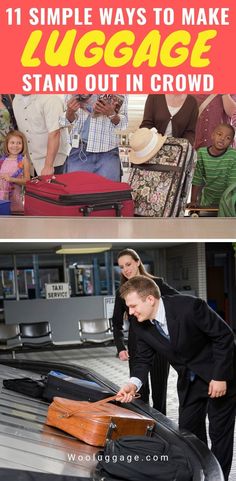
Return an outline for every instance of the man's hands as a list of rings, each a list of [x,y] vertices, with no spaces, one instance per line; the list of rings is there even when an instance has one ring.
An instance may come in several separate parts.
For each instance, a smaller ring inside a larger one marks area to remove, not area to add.
[[[116,113],[113,105],[107,102],[103,102],[102,100],[97,100],[94,106],[94,113],[98,115],[103,115],[108,117],[112,115],[115,115]]]
[[[110,118],[112,115],[112,122],[116,125],[120,122],[120,118],[118,114],[116,113],[114,109],[114,105],[107,102],[103,102],[102,100],[97,100],[93,107],[93,113],[96,115],[102,115]],[[73,96],[68,102],[67,104],[66,117],[71,123],[75,120],[76,116],[76,113],[79,108],[87,110],[86,109],[86,103],[84,102],[79,102],[76,98],[76,96]]]
[[[68,102],[67,104],[66,117],[71,123],[75,120],[76,112],[81,106],[80,102],[77,100],[75,96],[73,96]]]
[[[208,394],[210,398],[216,398],[221,397],[225,395],[227,390],[227,385],[226,381],[219,381],[211,380],[209,384]]]
[[[52,166],[44,166],[42,170],[40,175],[53,175],[54,173],[54,167]]]
[[[129,354],[127,350],[123,350],[119,352],[119,359],[122,361],[127,361],[129,358]]]
[[[132,383],[127,383],[127,384],[123,386],[117,394],[116,399],[116,400],[121,402],[123,403],[127,403],[132,401],[136,393],[137,389],[136,385]]]

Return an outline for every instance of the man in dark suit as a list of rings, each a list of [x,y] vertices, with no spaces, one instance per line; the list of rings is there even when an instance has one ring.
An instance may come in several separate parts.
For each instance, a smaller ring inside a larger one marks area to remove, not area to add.
[[[207,413],[209,420],[209,435],[212,443],[211,448],[221,465],[226,481],[227,481],[232,463],[234,430],[236,407],[236,352],[233,333],[227,324],[201,299],[189,296],[178,295],[161,297],[159,290],[154,281],[143,276],[137,276],[127,281],[120,289],[121,297],[125,299],[130,314],[136,316],[135,331],[137,338],[137,352],[129,382],[121,388],[117,395],[117,400],[124,402],[130,402],[137,391],[145,381],[155,352],[159,351],[165,355],[178,374],[179,418],[179,428],[188,430],[196,435],[207,444],[205,419]]]

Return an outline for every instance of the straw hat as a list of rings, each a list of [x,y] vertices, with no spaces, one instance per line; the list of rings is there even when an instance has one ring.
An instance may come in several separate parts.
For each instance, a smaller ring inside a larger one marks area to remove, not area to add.
[[[166,140],[167,136],[163,136],[157,132],[156,128],[149,129],[147,128],[140,128],[130,135],[130,148],[131,146],[130,158],[131,162],[137,164],[141,164],[147,161],[153,157],[161,148]]]

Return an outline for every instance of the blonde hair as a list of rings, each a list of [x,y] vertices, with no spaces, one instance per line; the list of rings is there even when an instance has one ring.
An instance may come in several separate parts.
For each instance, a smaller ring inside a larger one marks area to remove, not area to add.
[[[142,276],[136,276],[126,281],[120,288],[120,294],[121,298],[126,299],[127,295],[134,292],[138,294],[138,295],[142,300],[146,299],[148,295],[151,295],[157,299],[160,299],[161,296],[159,287],[157,285],[154,281],[154,280],[145,276],[141,275]]]
[[[21,132],[17,130],[13,130],[13,131],[8,132],[4,140],[3,148],[6,155],[9,155],[8,145],[9,141],[12,137],[19,137],[22,141],[22,149],[21,153],[24,157],[26,155],[27,151],[27,140],[25,135]]]

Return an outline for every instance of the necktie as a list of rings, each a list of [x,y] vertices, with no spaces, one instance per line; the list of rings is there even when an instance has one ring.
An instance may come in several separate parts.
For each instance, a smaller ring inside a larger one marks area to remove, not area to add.
[[[189,370],[187,372],[187,376],[191,383],[192,382],[195,380],[196,376],[196,375],[193,371]]]
[[[162,327],[159,322],[155,319],[153,319],[153,322],[156,328],[162,336],[169,340],[170,340],[170,336],[165,333]],[[188,369],[187,372],[187,377],[192,383],[195,380],[196,376],[194,372]]]
[[[170,340],[170,336],[165,333],[159,322],[155,319],[153,321],[156,328],[162,336],[169,340]]]

